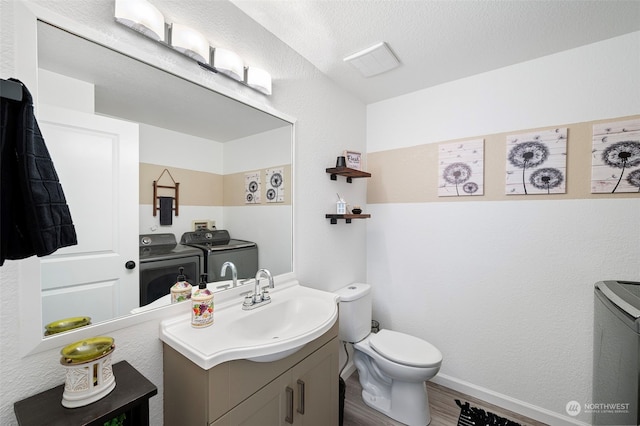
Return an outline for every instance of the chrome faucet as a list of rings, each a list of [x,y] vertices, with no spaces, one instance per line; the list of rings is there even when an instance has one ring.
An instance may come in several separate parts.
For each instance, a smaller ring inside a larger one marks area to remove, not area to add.
[[[250,310],[271,302],[271,298],[269,294],[268,290],[260,288],[260,278],[267,278],[269,283],[268,288],[274,288],[274,281],[272,276],[270,272],[266,269],[259,269],[256,274],[255,279],[254,295],[247,295],[243,304],[243,310]]]
[[[233,287],[234,289],[237,285],[237,269],[233,262],[228,261],[223,263],[220,274],[223,278],[225,276],[227,267],[230,267],[232,272],[232,277]]]

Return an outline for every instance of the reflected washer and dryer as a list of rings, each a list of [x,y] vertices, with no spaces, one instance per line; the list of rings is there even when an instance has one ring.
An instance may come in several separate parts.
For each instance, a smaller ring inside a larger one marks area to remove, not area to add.
[[[139,236],[140,286],[140,307],[144,306],[169,293],[171,287],[176,281],[180,267],[183,267],[188,282],[197,287],[200,274],[204,271],[202,250],[177,243],[175,235],[171,233],[159,233],[157,234],[144,234]]]
[[[238,279],[254,278],[258,270],[258,248],[255,242],[230,238],[230,233],[226,230],[198,230],[200,231],[187,232],[182,235],[181,244],[193,247],[201,250],[204,256],[204,271],[207,275],[207,281],[212,282],[232,279],[229,270],[224,277],[220,277],[221,267],[227,261],[231,262],[236,266]]]
[[[596,282],[594,290],[594,342],[593,365],[593,397],[592,404],[586,407],[592,411],[592,421],[594,425],[640,425],[640,282],[611,280]]]

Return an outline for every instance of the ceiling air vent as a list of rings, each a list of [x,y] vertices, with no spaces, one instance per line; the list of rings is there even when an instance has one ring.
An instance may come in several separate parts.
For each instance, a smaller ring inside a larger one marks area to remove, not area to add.
[[[364,77],[369,77],[383,73],[399,66],[400,62],[385,42],[380,42],[368,48],[353,54],[344,58],[344,61],[349,63],[361,72]]]

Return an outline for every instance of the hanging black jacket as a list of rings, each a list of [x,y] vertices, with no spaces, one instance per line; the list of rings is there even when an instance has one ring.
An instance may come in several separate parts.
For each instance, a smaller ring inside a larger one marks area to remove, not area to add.
[[[6,259],[22,259],[33,255],[42,256],[51,254],[60,248],[77,244],[76,235],[68,206],[57,174],[34,115],[32,96],[26,87],[22,84],[23,92],[22,101],[14,101],[0,96],[1,105],[0,118],[0,267]],[[9,79],[20,84],[19,80]]]

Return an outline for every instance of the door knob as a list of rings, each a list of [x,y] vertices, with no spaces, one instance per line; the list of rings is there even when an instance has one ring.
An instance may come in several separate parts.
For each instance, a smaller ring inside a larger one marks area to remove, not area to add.
[[[125,263],[125,268],[128,269],[135,269],[136,265],[136,263],[135,262],[130,260]]]

